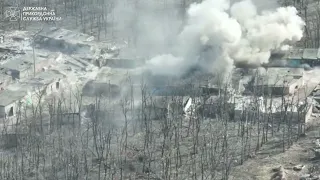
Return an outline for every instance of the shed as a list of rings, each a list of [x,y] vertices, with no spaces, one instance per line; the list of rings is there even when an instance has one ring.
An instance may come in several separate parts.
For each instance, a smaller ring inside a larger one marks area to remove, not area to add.
[[[106,59],[101,59],[98,64],[101,66],[106,66],[114,68],[136,68],[143,65],[145,62],[145,60],[143,59],[138,59],[120,58],[108,58]]]
[[[285,58],[288,60],[288,64],[293,67],[298,67],[302,64],[303,54],[304,50],[302,49],[293,49],[289,50],[285,56]]]
[[[42,47],[46,47],[50,49],[50,50],[63,52],[68,54],[76,52],[82,54],[92,54],[91,49],[92,45],[90,43],[94,38],[94,37],[87,34],[80,33],[76,33],[70,30],[55,27],[55,28],[46,29],[36,36],[35,41],[38,44]]]
[[[261,76],[263,77],[256,78],[254,87],[256,88],[256,92],[261,95],[264,93],[264,94],[268,94],[272,93],[272,94],[277,96],[294,94],[294,93],[297,89],[303,85],[303,78],[297,79],[292,76]]]
[[[45,94],[51,94],[52,92],[56,92],[60,90],[62,87],[63,80],[65,77],[65,75],[56,70],[48,70],[50,71],[42,72],[38,73],[34,78],[31,78],[24,81],[21,81],[21,84],[27,86],[31,87],[30,90],[30,91],[35,92],[39,90],[39,88],[45,90]]]
[[[320,47],[317,52],[317,59],[320,59]]]
[[[214,118],[218,116],[216,115],[221,115],[222,111],[226,112],[228,113],[230,118],[233,119],[234,117],[234,102],[230,99],[229,98],[225,99],[221,96],[210,96],[205,102],[202,107],[202,112],[204,116],[205,117]]]
[[[7,89],[6,88],[12,81],[12,77],[10,75],[4,74],[0,74],[0,91],[5,90],[3,89]]]
[[[190,97],[186,96],[155,96],[157,97],[152,97],[151,101],[148,103],[148,107],[144,108],[149,111],[150,118],[155,120],[159,120],[167,118],[174,117],[181,115],[185,113],[185,109],[187,111],[190,105]]]
[[[27,54],[27,55],[22,56],[7,62],[1,66],[9,71],[10,71],[11,75],[13,79],[17,79],[26,78],[31,76],[34,75],[34,66],[33,57],[31,54]],[[48,66],[50,61],[48,59],[38,56],[40,57],[36,57],[36,64],[35,69],[36,73],[42,71],[43,67]]]
[[[5,118],[5,117],[9,117],[15,115],[19,104],[18,102],[24,98],[27,94],[27,91],[19,90],[17,91],[5,90],[1,92],[0,93],[0,117]]]
[[[304,76],[304,69],[302,68],[289,68],[283,67],[280,67],[276,68],[268,68],[267,72],[268,76],[279,76],[277,77],[291,76],[297,79],[298,79]]]
[[[314,66],[320,65],[320,61],[318,57],[318,49],[314,49],[308,48],[304,50],[303,59],[303,63],[309,64],[309,65],[313,67]]]
[[[50,70],[51,71],[43,72],[38,74],[34,77],[29,79],[24,79],[19,82],[20,83],[11,84],[7,87],[6,91],[18,92],[20,91],[25,92],[23,97],[20,99],[22,103],[31,104],[34,102],[38,103],[39,101],[39,93],[41,93],[41,96],[49,95],[54,92],[58,92],[61,88],[61,84],[63,81],[64,75],[59,73],[58,71]]]
[[[306,48],[305,50],[304,48],[303,55],[303,59],[308,60],[317,60],[318,58],[318,49],[310,48]]]
[[[290,50],[289,50],[287,55],[287,59],[291,59],[292,61],[292,59],[301,60],[303,58],[304,50],[305,49],[292,49]]]
[[[119,85],[109,83],[96,81],[94,80],[89,80],[84,86],[82,90],[82,94],[85,96],[93,97],[97,97],[102,96],[115,98],[119,96],[121,92],[120,86],[117,86]]]

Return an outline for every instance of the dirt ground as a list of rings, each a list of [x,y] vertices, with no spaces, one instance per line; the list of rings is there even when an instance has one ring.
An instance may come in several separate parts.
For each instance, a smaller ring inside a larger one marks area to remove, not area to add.
[[[302,176],[306,176],[307,174],[311,174],[315,177],[320,175],[320,172],[316,172],[320,164],[320,161],[315,160],[311,159],[315,157],[312,148],[316,148],[318,146],[314,143],[320,138],[320,123],[316,122],[312,127],[307,130],[306,136],[298,140],[292,147],[288,149],[283,153],[281,143],[277,146],[271,143],[266,144],[256,155],[257,156],[247,161],[242,165],[234,168],[231,174],[231,179],[236,180],[270,180],[273,174],[274,174],[273,169],[282,166],[285,170],[286,180],[299,180]],[[304,165],[304,168],[300,171],[294,171],[293,167],[298,165]]]

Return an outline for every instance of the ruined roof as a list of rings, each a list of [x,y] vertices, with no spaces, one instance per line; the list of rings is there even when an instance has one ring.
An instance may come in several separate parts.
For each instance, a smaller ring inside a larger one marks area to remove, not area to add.
[[[99,49],[100,48],[95,48],[98,43],[93,43],[94,37],[89,35],[68,30],[60,28],[53,28],[47,29],[47,28],[44,30],[35,37],[35,43],[38,47],[46,49],[52,51],[62,52],[68,54],[76,53],[76,55],[85,59],[90,59],[94,58],[96,52],[94,51]]]
[[[317,59],[318,57],[318,49],[315,49],[308,48],[304,49],[303,55],[303,59]]]
[[[23,84],[29,84],[31,86],[40,85],[47,85],[58,79],[61,79],[65,77],[65,75],[61,74],[59,71],[55,70],[50,70],[42,72],[36,74],[36,76],[34,77],[21,82]]]
[[[8,74],[6,73],[8,73],[4,68],[0,68],[0,80],[1,82],[9,80],[12,80],[12,76]]]
[[[303,57],[304,49],[292,49],[288,51],[286,57],[289,59],[302,59]]]
[[[14,59],[2,65],[2,67],[9,69],[11,69],[21,71],[25,71],[29,69],[32,69],[33,67],[33,63],[28,60],[28,58],[21,58],[23,57],[15,59]]]
[[[26,79],[21,79],[20,82],[12,84],[10,84],[7,88],[8,91],[21,92],[33,92],[39,90],[39,88],[45,87],[47,85],[60,78],[60,79],[64,77],[64,75],[54,70],[50,70],[48,71],[39,73],[34,77]]]
[[[302,77],[304,73],[304,69],[302,68],[268,68],[267,72],[266,74],[259,77],[255,78],[255,84],[258,85],[264,85],[276,87],[287,86],[295,82]]]
[[[155,96],[153,97],[152,98],[150,104],[153,107],[160,108],[164,108],[164,109],[168,108],[169,104],[176,104],[181,105],[182,108],[190,97],[188,96]]]
[[[77,33],[73,31],[61,28],[57,28],[53,27],[55,28],[46,29],[42,31],[39,35],[40,36],[42,36],[50,38],[59,40],[63,40],[73,42],[89,42],[93,40],[93,37],[87,34],[79,33]]]
[[[315,60],[320,59],[320,47],[319,49],[315,48],[307,48],[305,49],[296,48],[286,51],[285,54],[284,59],[293,60],[302,60],[300,59],[309,60]],[[272,57],[271,58],[272,60]]]
[[[302,68],[288,68],[282,67],[279,67],[275,68],[268,68],[267,72],[268,76],[303,76],[304,72],[304,69]]]
[[[238,96],[240,97],[235,97],[233,101],[235,106],[235,110],[241,111],[246,110],[251,110],[256,111],[255,107],[256,109],[258,106],[260,112],[264,111],[263,100],[263,98],[261,97],[257,97],[257,99],[255,99],[251,96]]]
[[[205,104],[213,104],[218,103],[221,99],[221,97],[219,96],[210,96],[205,102]]]
[[[15,58],[2,65],[3,68],[16,70],[21,71],[25,71],[30,69],[31,71],[33,68],[33,63],[34,65],[33,58],[33,54],[29,53],[31,54],[26,54]],[[45,55],[37,54],[37,57],[35,59],[36,63],[41,61],[46,60],[46,56]]]
[[[10,90],[4,90],[0,92],[0,106],[6,106],[11,104],[15,102],[20,100],[27,95],[27,91],[23,90],[14,91]]]
[[[112,98],[115,97],[119,96],[120,90],[120,89],[119,85],[113,84],[111,84],[107,82],[99,82],[92,80],[90,80],[83,86],[82,93],[85,96],[89,96],[98,97],[102,95],[103,96],[107,96]]]
[[[270,98],[257,97],[256,99],[251,96],[240,96],[235,98],[234,103],[235,101],[235,110],[241,111],[245,110],[249,110],[256,111],[257,108],[259,108],[259,111],[263,113],[267,113],[268,111],[274,113],[285,111],[285,107],[282,103],[286,104],[287,108],[287,112],[298,112],[298,107],[294,103],[292,104],[290,99],[283,102],[282,98],[274,98],[270,99]],[[301,105],[299,108],[303,108],[306,106]]]
[[[99,82],[104,82],[112,84],[117,84],[117,85],[121,84],[129,74],[128,75],[129,71],[127,70],[120,69],[107,67],[102,67],[98,73],[95,79]]]
[[[258,78],[256,78],[255,83],[257,85],[262,85],[275,87],[279,87],[288,86],[297,81],[299,79],[297,79],[292,76],[262,76]]]

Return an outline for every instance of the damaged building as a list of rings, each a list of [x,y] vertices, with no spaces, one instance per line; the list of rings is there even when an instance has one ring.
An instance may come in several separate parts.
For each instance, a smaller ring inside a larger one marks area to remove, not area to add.
[[[191,98],[188,96],[155,96],[145,105],[146,107],[142,106],[144,110],[140,109],[141,113],[146,112],[145,114],[149,117],[146,118],[149,118],[153,120],[162,120],[168,118],[172,118],[180,116],[186,113],[186,112],[189,108],[191,104],[190,105]]]
[[[20,102],[26,95],[27,97],[27,91],[19,90],[17,91],[5,90],[0,93],[0,116],[1,118],[5,118],[13,116],[16,114],[20,104]]]
[[[64,80],[66,77],[65,75],[56,70],[49,70],[47,71],[38,73],[35,77],[32,78],[25,81],[22,81],[20,82],[22,85],[29,86],[32,92],[36,92],[40,90],[45,94],[43,95],[48,95],[53,93],[58,92],[63,88]]]
[[[234,105],[230,98],[229,97],[217,96],[210,96],[207,100],[206,98],[204,102],[201,106],[200,110],[200,114],[204,117],[213,118],[222,117],[223,114],[227,114],[228,115],[230,119],[234,119]]]
[[[77,33],[73,31],[61,28],[52,27],[52,28],[43,30],[41,33],[37,35],[34,42],[35,42],[36,47],[54,52],[60,52],[78,58],[94,64],[99,67],[102,67],[106,65],[115,66],[127,66],[133,63],[135,63],[135,59],[130,60],[125,58],[118,61],[113,59],[115,57],[119,55],[119,48],[110,45],[110,43],[102,42],[94,42],[94,36],[82,33]]]
[[[269,95],[271,94],[276,96],[287,95],[293,95],[298,89],[304,85],[303,77],[304,73],[304,70],[300,68],[268,68],[266,74],[259,75],[254,77],[253,83],[250,88],[251,88],[251,92],[260,95]]]
[[[228,99],[224,99],[221,97],[213,96],[206,100],[205,104],[201,107],[201,112],[204,117],[212,118],[223,117],[222,115],[228,115],[229,120],[233,120],[238,121],[243,120],[254,117],[254,119],[263,118],[271,118],[279,120],[283,118],[285,114],[287,118],[290,118],[295,121],[307,121],[310,116],[312,112],[313,106],[311,102],[299,104],[299,106],[288,101],[283,102],[281,98],[266,99],[262,97],[242,96],[236,96],[232,98]]]
[[[248,96],[246,97],[237,97],[234,99],[235,115],[235,120],[240,120],[244,118],[249,118],[253,115],[262,119],[267,118],[272,118],[276,120],[280,120],[284,118],[289,118],[293,121],[297,122],[298,121],[302,122],[307,120],[310,116],[312,112],[313,106],[309,98],[307,102],[300,103],[298,104],[291,101],[293,100],[288,99],[284,101],[282,98],[276,98],[270,99],[261,97],[255,98]]]
[[[116,57],[118,58],[107,58],[105,59],[101,58],[96,60],[96,65],[99,67],[106,66],[114,68],[128,68],[128,69],[132,68],[136,68],[144,65],[146,60],[144,59],[134,59],[124,58],[120,58]]]
[[[35,43],[42,48],[45,48],[52,51],[57,51],[62,52],[67,54],[76,53],[87,54],[85,53],[91,54],[91,46],[89,42],[94,41],[94,37],[86,34],[80,33],[76,33],[72,31],[61,28],[50,28],[50,29],[42,31],[41,33],[37,35],[35,39]]]
[[[1,72],[0,77],[0,92],[6,89],[6,88],[12,81],[12,76],[5,74],[8,72],[5,72],[1,71],[5,69],[4,68],[0,68],[0,74]]]
[[[25,79],[18,83],[18,82],[10,85],[4,90],[0,94],[0,117],[5,118],[3,117],[8,117],[12,116],[16,114],[18,109],[22,107],[30,105],[34,103],[39,103],[40,97],[44,100],[47,96],[53,93],[58,92],[62,89],[62,86],[65,76],[57,71],[53,70],[39,73],[34,77],[29,79]]]
[[[6,70],[6,74],[12,76],[13,79],[20,79],[27,78],[33,76],[35,72],[36,73],[43,71],[43,68],[49,67],[50,65],[50,60],[48,56],[39,55],[35,58],[35,62],[36,64],[34,65],[33,55],[31,54],[27,54],[20,57],[14,59],[2,65],[2,68]]]
[[[93,80],[89,80],[84,86],[82,90],[82,94],[85,96],[92,97],[98,97],[102,96],[106,97],[110,97],[114,98],[119,96],[121,91],[119,86],[115,84],[112,84],[108,82],[101,82]]]
[[[312,48],[307,48],[303,49],[299,48],[293,48],[283,52],[274,54],[271,58],[271,64],[275,64],[275,62],[279,62],[282,61],[282,63],[278,63],[278,65],[282,66],[293,67],[301,67],[305,65],[307,65],[311,67],[319,66],[320,64],[320,49]]]

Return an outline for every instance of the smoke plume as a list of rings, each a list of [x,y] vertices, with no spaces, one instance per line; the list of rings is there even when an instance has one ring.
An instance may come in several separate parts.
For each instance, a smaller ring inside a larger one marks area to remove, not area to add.
[[[233,68],[235,63],[244,63],[250,65],[260,65],[268,62],[271,50],[282,49],[286,48],[288,43],[299,41],[303,35],[304,21],[297,14],[297,10],[293,7],[280,7],[273,11],[262,11],[260,14],[251,0],[245,0],[232,4],[227,0],[205,0],[204,2],[191,4],[187,12],[187,22],[180,34],[178,36],[172,53],[175,55],[163,55],[153,58],[147,62],[147,68],[151,70],[154,74],[169,75],[173,73],[179,75],[195,64],[212,73],[217,73],[227,75]]]

